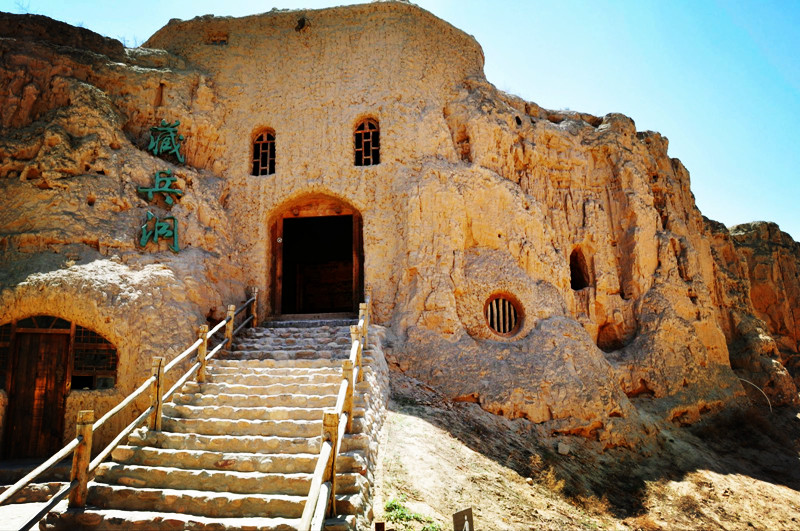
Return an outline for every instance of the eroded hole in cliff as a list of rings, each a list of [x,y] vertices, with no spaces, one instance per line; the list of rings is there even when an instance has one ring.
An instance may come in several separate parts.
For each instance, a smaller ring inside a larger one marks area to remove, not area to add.
[[[473,160],[471,150],[471,141],[469,136],[463,128],[459,132],[456,138],[455,144],[456,150],[461,160],[465,162],[471,163]]]
[[[159,107],[163,105],[163,99],[165,84],[163,83],[159,83],[159,85],[157,89],[156,88],[156,93],[154,101],[154,105],[155,107]]]
[[[207,34],[205,39],[205,43],[211,45],[223,46],[228,44],[228,32],[215,31]]]
[[[691,281],[691,276],[688,271],[689,267],[688,266],[687,246],[682,239],[673,238],[671,241],[671,245],[676,258],[679,275],[683,281],[687,282]]]
[[[570,264],[571,286],[572,290],[580,290],[590,286],[591,284],[591,279],[587,262],[585,257],[581,249],[577,246],[572,252],[570,256]]]
[[[94,193],[89,193],[87,197],[87,205],[91,206],[95,206],[94,205],[96,201],[96,197]]]
[[[610,323],[608,323],[600,327],[597,342],[597,346],[604,352],[609,353],[624,348],[628,343],[625,339],[624,335],[620,328]]]
[[[654,396],[655,392],[650,388],[647,382],[643,379],[639,379],[637,386],[631,391],[626,391],[626,396],[629,398],[633,398],[641,395]]]
[[[496,294],[489,298],[484,305],[484,314],[487,324],[492,331],[500,336],[509,337],[517,333],[521,325],[523,315],[520,305],[513,296],[506,294]]]

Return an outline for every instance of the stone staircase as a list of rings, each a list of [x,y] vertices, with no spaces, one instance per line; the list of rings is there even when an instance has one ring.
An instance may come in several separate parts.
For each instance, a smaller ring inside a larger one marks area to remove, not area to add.
[[[248,529],[281,530],[297,529],[320,449],[323,409],[334,408],[341,378],[341,360],[348,358],[351,343],[349,327],[320,324],[305,328],[285,327],[248,329],[235,342],[234,349],[209,362],[206,383],[189,382],[164,405],[162,432],[140,429],[132,434],[127,445],[118,447],[112,454],[112,461],[102,464],[89,487],[88,508],[79,512],[51,513],[42,526],[47,529],[208,529],[219,530]],[[369,487],[385,400],[385,365],[378,340],[364,354],[365,380],[356,386],[353,433],[345,436],[337,466],[337,511],[347,516],[329,521],[327,528],[354,529],[356,517],[371,514]]]

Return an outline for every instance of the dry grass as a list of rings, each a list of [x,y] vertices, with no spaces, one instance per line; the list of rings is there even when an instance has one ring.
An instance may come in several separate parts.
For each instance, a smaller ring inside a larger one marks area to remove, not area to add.
[[[583,509],[587,512],[598,515],[611,515],[611,504],[605,495],[599,498],[594,495],[590,495],[586,496],[582,495],[578,495],[571,500],[575,505]]]
[[[555,494],[563,495],[565,487],[565,480],[560,478],[554,468],[550,465],[545,465],[544,461],[540,455],[536,454],[532,454],[529,460],[530,468],[530,475],[535,481]]]
[[[646,514],[639,516],[626,519],[622,522],[631,527],[635,531],[661,531],[663,528],[652,519],[653,518]]]
[[[682,513],[688,516],[700,516],[702,513],[700,504],[694,496],[686,494],[679,497],[676,501],[676,508]]]

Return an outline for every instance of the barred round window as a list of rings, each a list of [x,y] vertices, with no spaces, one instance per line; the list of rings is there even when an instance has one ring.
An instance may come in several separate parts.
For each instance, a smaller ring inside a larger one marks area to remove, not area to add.
[[[507,295],[494,295],[486,301],[484,309],[484,314],[487,324],[492,331],[499,335],[508,337],[514,335],[519,329],[522,322],[523,315],[519,304],[514,298]]]

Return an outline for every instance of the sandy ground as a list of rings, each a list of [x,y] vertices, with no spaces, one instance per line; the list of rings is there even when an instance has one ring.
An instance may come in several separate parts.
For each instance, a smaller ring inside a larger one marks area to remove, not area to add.
[[[23,503],[0,506],[0,530],[17,530],[27,522],[29,518],[36,514],[40,508],[44,506],[46,502],[38,502],[36,503]],[[62,500],[56,507],[55,511],[63,511],[67,509],[67,500]],[[38,529],[38,525],[36,525],[31,529]]]
[[[509,421],[482,411],[476,404],[450,403],[428,387],[393,371],[390,409],[382,434],[374,502],[376,522],[386,520],[385,503],[394,499],[426,519],[446,530],[453,529],[452,513],[472,506],[477,530],[619,529],[624,530],[722,529],[800,530],[800,419],[795,411],[749,411],[723,415],[692,427],[665,427],[643,456],[622,448],[600,452],[577,437],[550,438],[525,421]],[[413,521],[387,524],[386,529],[421,530],[426,523]],[[570,445],[569,456],[557,453],[558,442]]]

